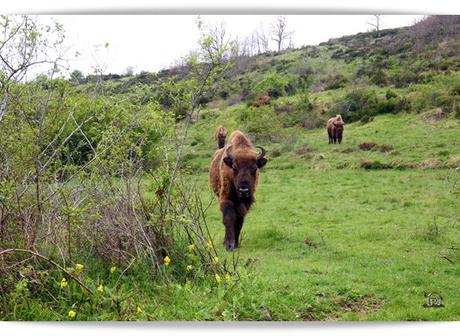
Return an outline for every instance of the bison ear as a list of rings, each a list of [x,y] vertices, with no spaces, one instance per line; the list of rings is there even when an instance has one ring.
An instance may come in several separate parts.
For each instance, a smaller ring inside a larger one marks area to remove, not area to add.
[[[259,169],[263,167],[267,162],[268,160],[266,158],[262,157],[262,158],[257,159],[257,165]]]
[[[232,168],[233,164],[233,160],[232,158],[227,156],[228,157],[223,158],[224,163],[229,167]]]

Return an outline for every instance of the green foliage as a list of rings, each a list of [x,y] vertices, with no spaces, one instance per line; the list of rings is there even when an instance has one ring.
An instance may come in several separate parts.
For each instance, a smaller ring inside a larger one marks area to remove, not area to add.
[[[286,87],[288,84],[288,80],[284,76],[280,75],[276,72],[273,71],[266,74],[261,80],[254,84],[253,90],[257,94],[263,95],[267,95],[273,98],[277,98],[282,96],[286,94]]]
[[[414,93],[413,91],[412,105],[415,111],[420,112],[436,107],[440,107],[445,113],[449,113],[453,112],[457,113],[458,106],[460,102],[460,97],[455,91],[455,87],[441,86],[435,86],[421,85]]]
[[[348,93],[342,98],[338,99],[333,110],[333,113],[338,114],[342,114],[345,120],[349,122],[358,120],[367,121],[371,118],[376,115],[390,113],[398,113],[404,111],[408,111],[410,107],[408,101],[391,91],[387,91],[384,97],[379,97],[374,90],[370,90],[362,88],[357,88]]]
[[[275,114],[273,107],[269,106],[263,106],[259,107],[254,107],[242,108],[238,110],[238,114],[237,119],[240,127],[252,135],[256,139],[263,139],[267,140],[277,133],[280,124]]]

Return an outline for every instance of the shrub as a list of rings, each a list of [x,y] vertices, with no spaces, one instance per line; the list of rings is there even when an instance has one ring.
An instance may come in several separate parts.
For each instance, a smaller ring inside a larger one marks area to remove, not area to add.
[[[254,85],[253,89],[256,94],[263,95],[267,95],[273,98],[277,98],[286,94],[286,90],[285,89],[288,83],[288,81],[285,77],[280,75],[273,71],[267,74],[262,80],[258,82]]]
[[[396,113],[410,109],[410,106],[408,100],[398,96],[393,91],[387,92],[384,98],[379,98],[373,90],[368,90],[360,88],[352,91],[343,98],[336,101],[332,109],[332,114],[342,114],[346,121],[350,122],[357,121],[367,122],[371,121],[373,116],[381,114],[392,113]]]
[[[269,106],[263,106],[259,107],[250,107],[236,110],[238,114],[237,118],[239,122],[241,128],[245,130],[256,139],[268,140],[278,132],[280,127],[280,123],[274,111],[273,107]]]
[[[457,113],[459,102],[460,104],[460,99],[458,95],[456,95],[454,90],[450,90],[443,87],[438,88],[431,86],[425,86],[418,89],[414,95],[412,104],[416,112],[420,112],[434,108],[438,107],[441,108],[444,113],[450,113],[452,112]]]
[[[326,78],[322,80],[324,90],[332,90],[341,88],[345,87],[345,86],[348,81],[346,77],[344,75],[340,74],[336,74],[334,75],[330,75],[326,77]]]

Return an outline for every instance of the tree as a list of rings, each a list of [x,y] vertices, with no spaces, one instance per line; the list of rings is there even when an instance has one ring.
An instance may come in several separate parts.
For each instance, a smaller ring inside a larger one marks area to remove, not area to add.
[[[5,113],[9,97],[11,83],[20,82],[32,68],[36,68],[40,66],[47,65],[51,67],[52,74],[56,73],[59,69],[65,49],[63,51],[64,31],[62,25],[56,22],[52,25],[45,25],[41,23],[38,18],[27,15],[16,15],[10,16],[1,14],[0,19],[0,122]]]
[[[373,15],[373,21],[367,22],[367,24],[371,26],[375,32],[376,31],[378,33],[380,32],[382,23],[382,15]]]
[[[199,17],[197,20],[197,25],[201,35],[200,40],[200,46],[206,54],[210,61],[222,64],[226,59],[230,58],[233,52],[235,47],[234,42],[227,33],[226,25],[223,20],[220,24],[212,25],[206,25]]]
[[[134,72],[134,68],[133,66],[130,66],[126,67],[126,68],[123,74],[125,76],[133,76]]]
[[[259,54],[265,52],[269,50],[268,42],[268,38],[267,38],[262,22],[259,27],[256,29],[255,34],[254,32],[256,38],[257,50]]]
[[[278,16],[275,21],[271,26],[272,40],[276,42],[277,44],[277,51],[280,52],[282,48],[284,42],[293,35],[294,31],[287,31],[287,20],[285,16]]]
[[[74,70],[70,75],[70,81],[75,84],[80,84],[84,82],[85,78],[83,73],[79,70]]]

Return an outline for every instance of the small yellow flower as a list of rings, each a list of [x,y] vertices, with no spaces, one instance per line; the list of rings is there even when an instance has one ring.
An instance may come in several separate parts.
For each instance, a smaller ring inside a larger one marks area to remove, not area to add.
[[[71,309],[68,313],[68,315],[70,318],[74,318],[76,316],[76,312],[72,310]]]
[[[207,244],[208,248],[211,249],[213,248],[213,245],[211,241],[208,241]]]
[[[233,280],[232,276],[228,273],[225,274],[225,279],[227,283],[232,283],[233,281]]]
[[[77,263],[75,266],[75,268],[77,272],[78,273],[83,271],[84,267],[84,265],[82,264]]]
[[[213,262],[214,264],[218,264],[219,263],[219,259],[216,255],[214,258],[213,256]]]
[[[221,278],[219,274],[215,274],[214,277],[216,282],[219,283],[221,282]]]
[[[195,246],[196,245],[192,244],[188,246],[188,249],[190,253],[193,253],[195,250]]]
[[[104,291],[104,288],[102,284],[101,284],[97,287],[97,291],[101,293],[105,292]]]
[[[143,311],[140,306],[137,306],[137,310],[136,308],[137,312],[138,313],[142,313]]]
[[[64,278],[62,278],[60,283],[60,287],[63,288],[67,287],[68,283],[66,279]]]
[[[164,259],[164,264],[167,266],[170,264],[171,260],[169,256],[166,256]]]
[[[116,266],[112,266],[110,269],[110,273],[112,273],[116,272],[117,268]]]
[[[192,271],[193,267],[192,265],[187,265],[186,269],[188,270],[186,271]]]

